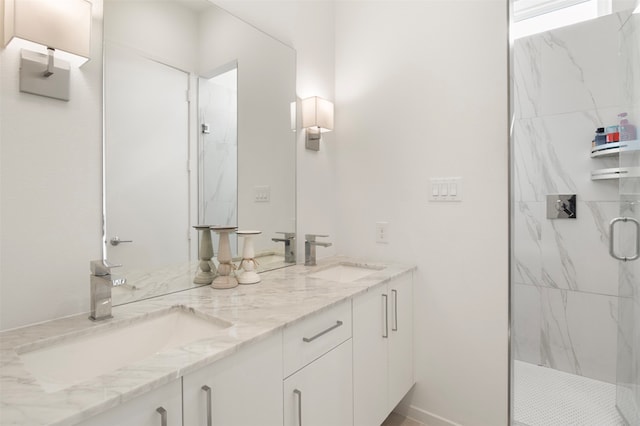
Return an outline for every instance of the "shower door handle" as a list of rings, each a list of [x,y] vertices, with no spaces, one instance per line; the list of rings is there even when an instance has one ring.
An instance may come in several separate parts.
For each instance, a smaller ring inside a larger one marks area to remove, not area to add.
[[[623,261],[632,261],[640,258],[640,222],[634,218],[628,217],[619,217],[614,219],[610,222],[609,229],[610,236],[609,243],[609,252],[612,257],[618,260]],[[629,257],[622,256],[618,256],[615,252],[614,227],[617,222],[630,222],[634,224],[635,230],[635,252],[633,256]]]

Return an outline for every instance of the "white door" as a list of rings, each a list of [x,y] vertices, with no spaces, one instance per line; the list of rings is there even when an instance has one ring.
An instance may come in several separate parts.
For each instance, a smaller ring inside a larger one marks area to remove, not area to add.
[[[353,424],[352,361],[352,341],[350,339],[284,380],[284,426],[348,426]]]
[[[385,285],[353,298],[353,349],[354,425],[361,426],[380,425],[389,413],[387,400],[388,378],[388,363],[387,348],[388,344],[389,328],[385,320],[385,315],[388,310],[388,289]]]
[[[414,384],[413,359],[413,285],[412,274],[405,274],[389,283],[389,408],[389,412],[396,406]]]
[[[181,380],[178,379],[160,388],[145,394],[141,396],[87,420],[81,422],[76,426],[160,426],[164,424],[168,426],[182,426],[182,392]],[[163,415],[166,416],[166,423],[162,423]]]
[[[282,334],[277,335],[242,349],[237,353],[183,377],[184,419],[184,426],[218,425],[223,426],[282,426]],[[210,408],[210,423],[208,417]]]
[[[146,271],[160,267],[187,261],[189,257],[189,178],[188,169],[189,107],[187,96],[189,77],[187,73],[146,58],[124,48],[108,44],[105,47],[105,167],[107,260],[124,265],[125,270],[117,273],[136,270]],[[117,237],[131,242],[112,245],[109,240]]]

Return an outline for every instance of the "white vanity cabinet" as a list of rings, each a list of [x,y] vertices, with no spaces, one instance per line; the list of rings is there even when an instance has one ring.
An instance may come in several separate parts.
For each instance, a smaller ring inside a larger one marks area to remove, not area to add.
[[[122,404],[112,409],[77,424],[79,426],[182,426],[182,381],[178,379],[168,384]]]
[[[414,383],[413,366],[413,312],[412,308],[413,286],[412,274],[408,273],[394,279],[386,285],[372,289],[353,299],[353,352],[354,426],[380,425],[383,421],[409,390]]]
[[[352,377],[352,343],[350,339],[286,379],[284,383],[284,426],[349,426],[353,424]]]
[[[314,315],[284,330],[284,363],[285,375],[283,391],[284,399],[284,426],[348,426],[353,424],[352,351],[351,333],[352,327],[351,301],[347,300],[328,310]]]
[[[266,339],[243,348],[239,352],[183,377],[184,426],[279,426],[283,425],[282,398],[282,334],[278,333]]]
[[[413,365],[413,276],[409,271],[384,284],[373,286],[366,291],[290,324],[269,336],[239,347],[237,351],[161,387],[80,423],[80,426],[255,426],[376,426],[382,422],[414,384]]]

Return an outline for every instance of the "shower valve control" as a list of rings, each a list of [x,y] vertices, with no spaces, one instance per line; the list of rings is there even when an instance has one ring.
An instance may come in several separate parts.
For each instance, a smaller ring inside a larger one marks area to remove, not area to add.
[[[577,194],[551,194],[546,196],[547,200],[547,219],[575,219],[577,216]]]

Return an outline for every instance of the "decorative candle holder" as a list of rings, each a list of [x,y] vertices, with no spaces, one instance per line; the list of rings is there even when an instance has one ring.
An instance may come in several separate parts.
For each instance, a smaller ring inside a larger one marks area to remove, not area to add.
[[[237,231],[238,236],[244,237],[243,257],[240,266],[244,271],[237,275],[238,284],[255,284],[261,281],[260,277],[256,271],[257,262],[255,259],[255,253],[253,241],[253,236],[261,234],[261,231],[250,231]]]
[[[193,281],[195,284],[202,285],[206,285],[212,283],[216,274],[216,268],[211,260],[214,254],[213,249],[210,228],[211,230],[211,225],[195,225],[194,228],[201,232],[201,238],[199,254],[199,261],[200,259],[199,267],[200,271],[196,275]]]
[[[219,263],[217,271],[218,275],[211,284],[212,288],[221,289],[226,289],[236,287],[238,283],[237,279],[231,274],[236,267],[232,262],[232,258],[229,239],[229,234],[237,229],[237,227],[214,226],[210,228],[219,235],[219,243],[217,259],[218,259]]]

